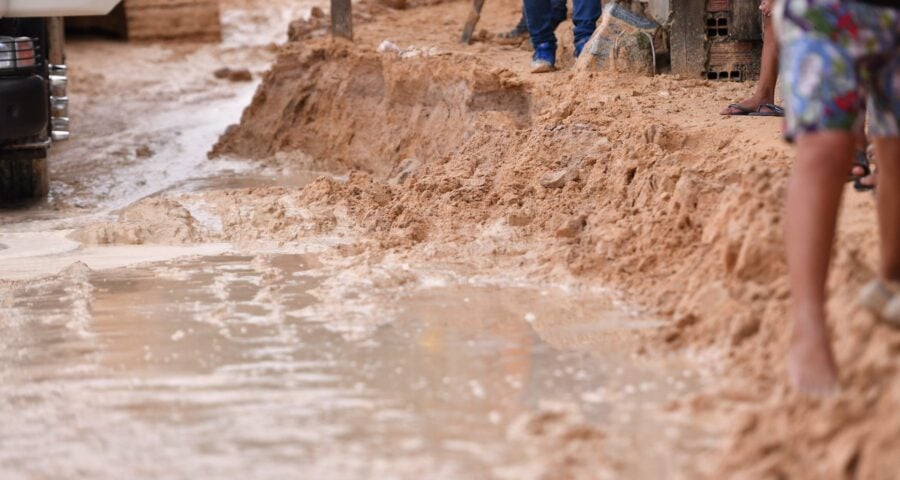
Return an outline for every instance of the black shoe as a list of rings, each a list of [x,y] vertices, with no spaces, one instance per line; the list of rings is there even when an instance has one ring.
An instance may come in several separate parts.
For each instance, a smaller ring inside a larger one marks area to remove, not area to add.
[[[523,13],[523,15],[518,24],[510,31],[499,34],[499,38],[510,39],[517,39],[528,36],[529,32],[527,26],[527,22]]]

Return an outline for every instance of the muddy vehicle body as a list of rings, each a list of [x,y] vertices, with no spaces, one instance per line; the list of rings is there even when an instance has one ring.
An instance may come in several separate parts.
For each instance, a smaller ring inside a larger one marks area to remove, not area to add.
[[[62,60],[62,46],[51,39],[51,32],[60,21],[43,18],[2,18],[0,22],[0,201],[13,201],[40,198],[46,195],[48,189],[47,154],[52,142],[68,139],[69,134],[66,66]],[[58,58],[55,63],[50,57]]]
[[[120,0],[0,0],[0,203],[17,202],[43,198],[47,194],[49,185],[47,155],[54,142],[66,140],[69,136],[69,122],[63,17],[73,15],[94,15],[108,13]]]

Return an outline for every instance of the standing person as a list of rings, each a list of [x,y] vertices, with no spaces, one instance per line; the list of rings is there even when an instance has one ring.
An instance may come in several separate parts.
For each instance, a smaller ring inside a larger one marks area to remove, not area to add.
[[[900,321],[900,144],[900,7],[897,0],[785,0],[776,11],[776,26],[782,50],[781,69],[785,89],[787,136],[795,138],[797,155],[788,190],[785,237],[792,299],[793,334],[787,361],[791,381],[802,392],[814,394],[828,393],[838,387],[838,374],[826,325],[826,282],[846,172],[850,168],[858,132],[854,131],[864,106],[868,115],[869,136],[873,139],[879,166],[877,197],[881,247],[879,278],[864,290],[863,303],[885,320]]]
[[[779,61],[779,49],[772,17],[773,9],[775,0],[762,0],[759,7],[763,17],[764,41],[761,62],[760,75],[755,91],[752,96],[737,103],[732,103],[719,113],[722,115],[735,116],[747,115],[751,116],[784,117],[784,109],[774,103],[776,85],[778,77]],[[874,189],[874,179],[871,175],[871,168],[865,151],[867,143],[860,137],[859,150],[854,159],[853,168],[848,180],[854,182],[855,188],[859,191],[868,191]]]
[[[529,36],[529,31],[523,7],[523,11],[520,19],[516,26],[510,31],[499,34],[500,39],[520,41],[524,37]],[[568,10],[566,0],[551,0],[551,8],[553,20],[552,27],[554,31],[568,17]]]
[[[533,60],[531,66],[533,73],[541,73],[555,70],[556,61],[557,39],[555,35],[554,13],[553,5],[551,0],[524,0],[524,11],[534,51]],[[595,31],[597,21],[600,17],[602,12],[600,0],[573,0],[574,45],[575,49],[575,57],[579,56],[585,45]]]
[[[763,46],[761,62],[760,75],[754,94],[750,97],[737,103],[730,104],[727,108],[721,111],[721,115],[748,115],[771,116],[783,116],[783,109],[774,104],[775,91],[778,76],[779,60],[779,50],[771,17],[775,0],[762,0],[759,8],[762,14],[763,26]]]

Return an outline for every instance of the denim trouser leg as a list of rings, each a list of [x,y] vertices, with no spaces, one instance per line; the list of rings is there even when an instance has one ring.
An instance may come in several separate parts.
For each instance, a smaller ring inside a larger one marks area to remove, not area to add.
[[[587,41],[594,32],[596,27],[596,24],[602,13],[601,0],[573,0],[574,6],[573,16],[574,30],[574,41],[576,45]]]
[[[557,43],[556,37],[554,33],[553,12],[551,0],[524,0],[524,9],[532,44],[535,47],[540,44],[547,43],[555,50]]]
[[[551,0],[551,4],[552,16],[554,25],[561,23],[567,19],[568,14],[567,1],[565,0]]]

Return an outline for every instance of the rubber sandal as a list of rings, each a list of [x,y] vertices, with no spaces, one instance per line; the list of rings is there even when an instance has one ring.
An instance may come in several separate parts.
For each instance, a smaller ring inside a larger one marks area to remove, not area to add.
[[[512,31],[505,32],[498,34],[498,38],[505,40],[522,40],[528,36],[528,32],[526,31],[523,33],[516,30],[510,30]]]
[[[855,157],[854,156],[853,166],[862,168],[864,172],[862,176],[850,175],[848,178],[848,182],[854,182],[853,188],[858,192],[866,192],[875,190],[875,185],[868,185],[862,182],[863,180],[871,176],[872,172],[871,165],[868,156],[864,150],[858,150]]]
[[[774,104],[760,104],[755,112],[748,113],[749,116],[774,117],[784,117],[785,112],[784,108]],[[764,108],[770,110],[766,112],[762,111]]]
[[[519,24],[517,24],[511,31],[501,33],[497,36],[501,39],[508,40],[519,40],[524,38],[529,35],[527,24],[520,20]]]
[[[754,112],[750,109],[742,106],[742,105],[734,103],[735,104],[731,104],[726,107],[730,110],[738,110],[738,113],[726,113],[721,115],[732,116],[744,116],[752,114]]]
[[[885,282],[881,280],[875,280],[864,286],[860,293],[859,304],[877,316],[884,321],[900,327],[900,282]]]
[[[886,306],[881,316],[882,320],[896,327],[900,327],[900,296],[895,296]]]

